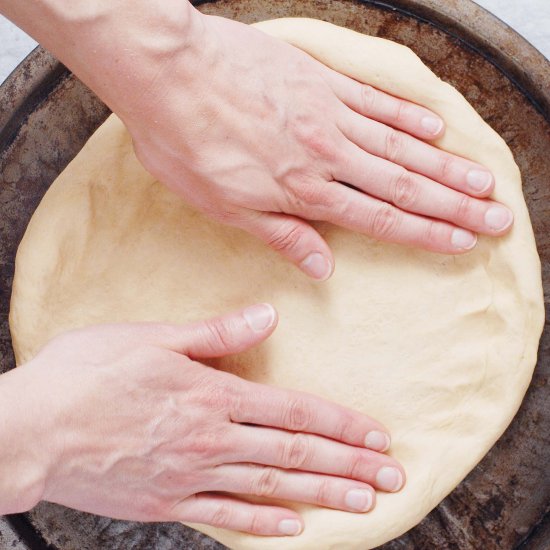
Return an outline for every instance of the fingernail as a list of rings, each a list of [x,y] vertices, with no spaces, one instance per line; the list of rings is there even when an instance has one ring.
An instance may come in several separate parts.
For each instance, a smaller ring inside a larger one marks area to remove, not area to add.
[[[332,265],[323,255],[317,252],[313,252],[305,258],[300,265],[303,270],[309,275],[318,280],[327,280],[332,271]]]
[[[429,133],[433,135],[437,135],[443,127],[443,122],[440,118],[431,116],[424,116],[420,122],[422,127]]]
[[[455,248],[460,249],[468,250],[474,247],[477,241],[477,236],[473,233],[469,231],[457,228],[453,230],[451,237],[451,243]]]
[[[373,499],[371,492],[367,490],[357,489],[352,489],[347,492],[345,498],[345,505],[350,509],[358,511],[364,512],[368,510],[372,507]]]
[[[300,522],[296,520],[292,519],[285,519],[281,521],[278,526],[278,529],[281,534],[288,535],[298,535],[302,530],[302,526]]]
[[[382,467],[378,472],[376,476],[376,480],[377,486],[381,489],[388,491],[396,491],[400,489],[403,483],[403,477],[401,473],[397,468],[393,467]]]
[[[378,451],[383,452],[387,450],[390,446],[390,439],[389,435],[383,432],[379,431],[371,431],[366,435],[364,444],[367,448]]]
[[[505,229],[510,226],[513,220],[513,216],[512,212],[508,208],[498,206],[494,206],[489,208],[485,214],[485,221],[487,226],[491,229],[496,231],[500,231]]]
[[[243,315],[247,323],[252,330],[256,332],[261,332],[272,326],[275,320],[275,310],[270,304],[259,304],[247,308],[243,311]]]
[[[473,169],[467,173],[466,177],[467,183],[470,189],[478,193],[484,192],[489,188],[492,183],[492,176],[491,172]]]

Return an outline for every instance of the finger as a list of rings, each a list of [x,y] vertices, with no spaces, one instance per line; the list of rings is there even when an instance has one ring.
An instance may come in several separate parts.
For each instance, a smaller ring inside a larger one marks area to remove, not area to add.
[[[303,529],[303,524],[299,515],[291,510],[276,506],[260,505],[253,504],[227,496],[208,493],[201,493],[188,498],[177,504],[172,510],[174,521],[181,521],[187,523],[199,523],[221,528],[246,532],[258,535],[273,536],[281,536],[298,535]]]
[[[314,433],[353,445],[364,446],[382,452],[389,448],[391,440],[387,429],[380,423],[365,415],[319,397],[303,392],[272,387],[247,381],[243,381],[237,390],[235,399],[230,410],[230,417],[233,422],[269,426],[293,431]]]
[[[388,455],[367,449],[356,447],[315,435],[291,432],[255,426],[241,426],[235,438],[238,443],[240,461],[292,470],[315,472],[361,481],[383,491],[395,492],[401,489],[405,479],[405,472],[398,462]]]
[[[329,209],[316,208],[316,219],[327,221],[353,231],[360,232],[382,241],[408,245],[434,252],[449,254],[460,254],[471,250],[478,240],[474,233],[445,222],[406,212],[388,203],[372,197],[364,193],[341,184],[333,186],[330,192],[330,198],[334,206]]]
[[[265,340],[275,329],[278,319],[276,310],[269,304],[256,304],[242,310],[230,313],[223,316],[186,325],[179,325],[144,323],[138,323],[121,325],[117,333],[124,338],[132,339],[139,338],[141,342],[162,346],[195,359],[220,357],[231,354],[243,352]]]
[[[395,97],[366,84],[360,83],[335,71],[330,71],[327,76],[332,89],[341,101],[351,109],[364,117],[368,117],[423,139],[436,139],[444,133],[444,121],[435,113],[421,106],[406,100]]]
[[[513,213],[504,206],[492,201],[474,198],[449,188],[425,177],[411,172],[391,162],[365,152],[354,144],[348,142],[348,162],[343,164],[334,174],[335,178],[342,180],[367,193],[392,204],[403,210],[432,218],[444,220],[473,231],[495,236],[504,234],[511,227],[513,220]]]
[[[327,280],[331,275],[334,268],[334,260],[330,249],[326,242],[313,227],[304,221],[296,217],[283,214],[260,212],[244,218],[238,223],[240,227],[256,236],[293,263],[307,275],[318,280]]]
[[[369,484],[343,478],[248,464],[227,464],[216,467],[216,473],[218,477],[217,490],[227,492],[236,493],[301,502],[352,512],[365,512],[371,510],[374,506],[376,497],[373,488]]]
[[[424,175],[453,189],[478,197],[485,197],[490,195],[494,188],[494,179],[490,171],[478,164],[463,158],[453,155],[421,141],[405,133],[394,129],[373,120],[367,119],[347,109],[342,118],[340,127],[345,136],[362,149],[378,157],[384,158],[411,171]]]

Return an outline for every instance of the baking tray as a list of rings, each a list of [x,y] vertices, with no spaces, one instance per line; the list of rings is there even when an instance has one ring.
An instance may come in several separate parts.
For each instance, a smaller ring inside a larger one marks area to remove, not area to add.
[[[523,176],[526,197],[542,261],[546,308],[550,286],[550,215],[550,64],[543,56],[507,26],[471,1],[415,0],[369,1],[347,0],[230,0],[198,2],[202,11],[248,22],[283,16],[316,17],[369,34],[393,39],[413,48],[440,77],[456,86],[491,126],[500,133],[512,149]],[[381,547],[385,550],[453,549],[468,550],[548,549],[550,538],[549,501],[550,427],[549,392],[547,382],[550,369],[550,332],[545,325],[535,375],[522,406],[510,427],[476,469],[433,511],[413,530]],[[14,72],[0,90],[0,323],[0,373],[14,367],[7,319],[15,252],[29,219],[49,185],[73,157],[108,114],[108,109],[84,86],[45,51],[38,47]],[[180,524],[144,524],[116,521],[42,503],[29,513],[9,516],[10,525],[20,538],[20,548],[69,550],[154,549],[220,549],[224,546]]]

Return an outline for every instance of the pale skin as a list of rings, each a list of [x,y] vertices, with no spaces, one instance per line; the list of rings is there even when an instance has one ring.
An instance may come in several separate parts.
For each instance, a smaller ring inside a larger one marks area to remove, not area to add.
[[[0,418],[6,448],[1,453],[9,477],[2,468],[0,513],[26,510],[42,499],[98,514],[129,520],[198,522],[265,535],[292,535],[302,531],[300,515],[283,507],[253,504],[215,492],[241,493],[301,501],[354,512],[364,512],[375,506],[375,490],[396,491],[403,485],[405,470],[383,451],[390,445],[385,426],[366,416],[308,394],[262,386],[205,366],[198,361],[243,351],[265,340],[274,331],[277,321],[275,309],[264,303],[220,318],[184,327],[146,324],[99,326],[65,334],[51,341],[33,360],[0,378],[0,390],[5,399]],[[18,443],[24,432],[32,444],[27,449]]]
[[[447,254],[462,254],[475,247],[477,233],[500,237],[514,222],[510,210],[489,198],[496,182],[484,167],[438,150],[429,143],[445,132],[443,120],[429,110],[388,95],[332,71],[304,53],[243,24],[201,14],[182,0],[129,1],[0,0],[0,11],[34,36],[75,72],[120,116],[131,133],[138,158],[153,175],[217,221],[240,227],[264,241],[312,278],[328,279],[336,264],[329,247],[307,220],[323,220],[385,240]],[[246,350],[266,339],[278,322],[274,307],[264,304],[191,326],[139,324],[90,327],[55,338],[27,364],[0,377],[0,513],[21,512],[43,499],[94,513],[129,520],[203,523],[263,535],[298,535],[304,527],[300,515],[288,508],[253,504],[227,494],[261,495],[362,513],[375,506],[376,491],[398,491],[406,478],[402,465],[386,454],[390,443],[389,431],[376,420],[308,394],[253,384],[203,365],[200,361]]]

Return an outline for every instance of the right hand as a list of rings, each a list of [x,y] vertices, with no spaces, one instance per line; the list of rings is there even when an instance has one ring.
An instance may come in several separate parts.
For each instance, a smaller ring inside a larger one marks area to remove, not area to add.
[[[333,273],[334,259],[328,243],[308,221],[322,220],[381,240],[415,246],[440,253],[461,254],[475,247],[477,233],[500,237],[512,226],[513,214],[507,207],[489,199],[496,182],[486,167],[440,150],[430,143],[444,134],[444,121],[430,110],[364,85],[329,68],[301,50],[245,24],[219,17],[202,15],[186,0],[80,0],[49,2],[18,2],[0,0],[0,10],[49,49],[117,113],[129,129],[137,156],[150,173],[218,222],[236,226],[258,237],[315,279],[327,279]]]
[[[385,241],[412,245],[439,253],[460,254],[474,248],[477,233],[498,236],[508,232],[514,217],[509,209],[488,198],[494,189],[494,176],[481,165],[438,149],[429,142],[444,135],[444,120],[426,108],[392,96],[335,72],[300,50],[247,25],[219,17],[205,16],[192,10],[186,47],[156,63],[154,77],[143,86],[130,85],[111,105],[121,115],[132,136],[136,154],[148,171],[216,221],[239,227],[258,237],[315,279],[328,279],[335,264],[329,245],[308,220],[325,221]]]
[[[285,507],[254,503],[222,493],[261,496],[303,502],[353,512],[363,512],[373,508],[376,490],[395,491],[401,489],[405,476],[402,466],[384,453],[390,443],[385,427],[366,416],[306,393],[264,386],[206,366],[196,361],[244,351],[266,339],[274,330],[277,318],[274,308],[263,303],[220,318],[186,326],[155,324],[101,325],[66,333],[50,341],[33,360],[5,376],[19,377],[21,396],[34,396],[23,408],[44,426],[43,411],[48,411],[40,457],[47,457],[41,499],[104,516],[137,521],[176,521],[200,523],[262,535],[294,535],[302,531],[303,523],[298,513]]]

